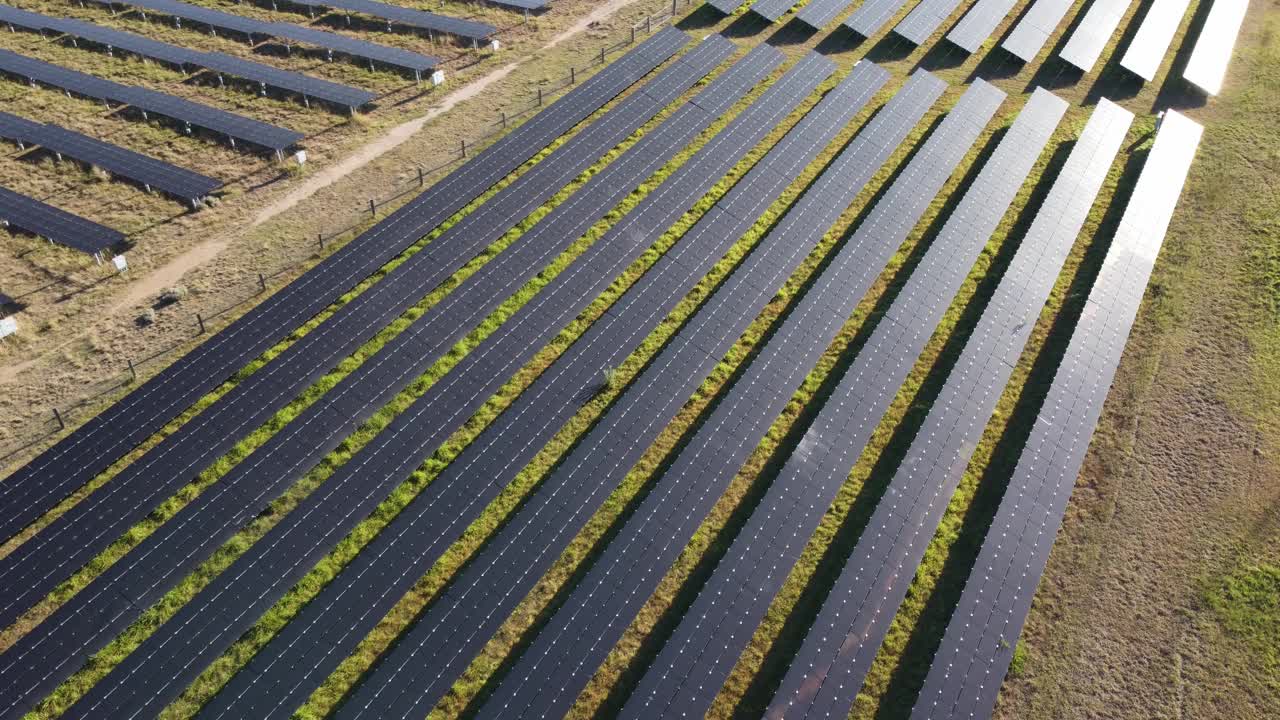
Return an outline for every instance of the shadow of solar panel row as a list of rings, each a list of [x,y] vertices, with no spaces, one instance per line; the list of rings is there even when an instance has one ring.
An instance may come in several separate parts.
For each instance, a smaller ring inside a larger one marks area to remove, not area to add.
[[[348,566],[342,577],[337,578],[216,698],[210,716],[258,714],[287,701],[284,711],[301,702],[449,545],[505,484],[475,466],[477,461],[513,473],[521,467],[510,456],[529,457],[581,404],[584,392],[593,393],[599,380],[598,348],[624,358],[649,332],[634,329],[643,320],[652,328],[683,295],[684,291],[662,298],[667,307],[651,318],[604,315],[525,392]],[[531,321],[510,321],[458,365],[441,387],[443,395],[425,395],[363,451],[364,475],[388,475],[401,480],[448,436],[433,419],[453,413],[450,403],[467,405],[462,420],[492,392],[493,384],[470,398],[464,394],[492,377],[498,386],[546,341],[568,322],[652,243],[800,101],[786,90],[799,81],[813,86],[819,81],[792,74],[773,86],[661,186],[565,271],[566,286],[540,295],[520,313]],[[684,272],[686,287],[693,287],[702,274],[669,261],[648,273],[622,299],[665,290],[652,280]],[[277,701],[279,678],[269,672],[280,665],[295,668],[290,683],[304,682],[301,692]],[[777,50],[761,48],[751,55],[765,58],[770,67],[779,61]],[[519,329],[545,327],[536,339]],[[650,309],[637,303],[635,312]],[[363,578],[381,578],[372,585]]]
[[[1215,95],[1219,92],[1233,53],[1235,43],[1248,8],[1248,0],[1213,0],[1213,4],[1183,73],[1185,79],[1209,95]]]
[[[830,23],[852,4],[852,0],[811,0],[797,15],[798,20],[816,29],[821,29]]]
[[[727,351],[789,274],[770,261],[792,249],[777,237],[752,255],[765,258],[740,267],[665,347],[554,472],[536,491],[437,603],[365,679],[339,716],[380,717],[411,717],[430,709],[521,599],[566,546]],[[888,74],[869,64],[853,73],[854,79],[835,88],[781,143],[777,161],[757,166],[689,232],[710,233],[734,240],[753,225],[793,179],[875,93]],[[766,193],[742,193],[767,182]],[[566,677],[555,677],[550,686],[559,687]]]
[[[409,69],[419,73],[436,68],[440,64],[438,59],[410,51],[347,37],[339,34],[288,23],[267,22],[172,0],[86,0],[112,9],[117,5],[162,13],[178,20],[185,19],[216,29],[228,30],[245,35],[252,41],[254,37],[273,37],[317,46],[329,51]]]
[[[870,37],[881,30],[897,13],[905,4],[907,0],[867,0],[845,21],[844,25],[864,37]]]
[[[1186,13],[1191,0],[1158,0],[1147,6],[1147,11],[1137,32],[1132,39],[1119,64],[1148,83],[1153,80],[1173,39]]]
[[[117,231],[3,187],[0,187],[0,224],[16,228],[39,236],[58,244],[92,255],[96,255],[123,242],[125,236]]]
[[[761,502],[641,680],[621,713],[622,717],[701,716],[709,708],[817,524],[828,504],[822,488],[810,488],[811,477],[784,473]],[[1001,92],[980,81],[970,88],[918,151],[793,311],[760,357],[765,357],[774,346],[801,345],[820,354],[826,349],[859,302],[981,132],[1004,97]],[[792,382],[792,391],[805,376],[802,371]],[[806,358],[802,365],[812,366],[815,362]]]
[[[799,0],[757,0],[750,8],[751,12],[771,22],[775,22],[789,11]]]
[[[162,708],[244,631],[402,481],[401,473],[378,473],[386,464],[367,464],[368,454],[362,454],[338,472],[234,563],[82,698],[73,715],[84,707],[89,714],[132,713],[145,707]],[[524,239],[529,243],[499,257],[480,271],[504,263],[499,280],[511,279],[502,294],[518,288],[648,176],[672,157],[718,116],[687,103],[684,109],[647,135],[638,144],[540,222]],[[542,319],[524,310],[509,322],[521,323],[475,351],[504,358],[528,358],[542,346],[531,337],[535,332],[549,340],[575,312],[595,296],[585,289],[599,290],[612,278],[586,275],[575,269],[552,282],[546,291],[576,309],[557,308],[558,315]],[[413,408],[429,403],[435,406],[428,423],[414,422],[415,431],[427,423],[433,428],[428,453],[452,433],[508,378],[506,374],[468,378],[462,365],[437,382]],[[745,75],[736,70],[716,81],[738,86],[737,98],[728,98],[726,106],[742,96],[769,71],[771,65],[754,64]],[[561,322],[550,328],[551,317]]]
[[[828,279],[825,272],[807,303],[792,313],[685,446],[569,596],[543,628],[488,700],[482,714],[510,716],[563,716],[643,606],[733,478],[826,349],[847,316],[834,311],[847,288],[822,284]],[[946,88],[944,82],[919,71],[834,160],[704,308],[714,311],[717,302],[753,301],[745,311],[754,315],[810,254],[873,175]],[[679,335],[668,347],[679,348],[684,338]]]
[[[913,719],[990,717],[994,705],[1109,389],[1201,135],[1201,127],[1173,111],[1168,112],[1071,339],[941,643],[912,714]]]
[[[246,380],[148,454],[123,470],[114,480],[17,550],[23,557],[2,565],[4,582],[27,587],[3,609],[7,615],[36,600],[222,454],[380,328],[393,320],[460,266],[556,192],[732,52],[732,43],[719,37],[660,75],[649,86],[661,101],[642,92],[634,94],[537,166],[361,296],[374,294],[357,305],[354,300],[269,365]],[[270,438],[265,446],[222,477],[218,485],[189,503],[174,520],[155,533],[134,558],[117,561],[99,589],[130,596],[140,608],[155,598],[211,552],[394,395],[425,371],[506,297],[498,291],[517,274],[507,262],[483,268]]]
[[[497,28],[492,25],[388,4],[371,0],[287,0],[288,4],[319,8],[330,8],[369,15],[406,26],[452,35],[463,39],[475,41],[486,40],[497,32]]]
[[[812,512],[822,513],[849,475],[872,433],[900,388],[1054,130],[1068,104],[1039,88],[992,154],[853,363],[799,446],[813,451],[792,455],[782,477],[813,483],[803,494],[820,501]],[[766,714],[767,718],[840,717],[847,715],[894,617],[914,570],[900,575],[892,565],[894,530],[868,523],[858,545],[798,651]],[[896,508],[891,500],[880,507]]]
[[[668,57],[674,54],[688,37],[670,27],[655,35],[512,131],[457,170],[338,251],[102,413],[0,484],[1,535],[7,539],[159,428],[238,369],[422,237]]]
[[[1062,59],[1086,73],[1090,72],[1131,4],[1133,0],[1095,0],[1059,54]]]
[[[958,47],[971,54],[977,52],[1018,2],[1018,0],[979,0],[948,33],[945,38]]]
[[[1026,63],[1032,62],[1046,43],[1066,14],[1075,4],[1075,0],[1037,0],[1006,37],[1001,46],[1006,50]]]
[[[38,123],[0,111],[0,136],[24,144],[38,145],[51,152],[63,154],[107,171],[116,176],[125,177],[142,184],[149,189],[153,188],[185,200],[198,201],[223,185],[220,181],[145,155],[68,130],[53,125]]]
[[[228,136],[233,141],[240,140],[279,152],[293,145],[305,136],[301,133],[251,119],[240,115],[140,87],[127,86],[23,56],[6,50],[0,50],[0,71],[57,87],[82,96],[130,105],[144,112],[154,112],[182,122],[187,126],[197,126]]]
[[[958,8],[962,0],[923,0],[900,22],[896,25],[893,32],[918,46],[924,44],[932,35],[937,28]]]

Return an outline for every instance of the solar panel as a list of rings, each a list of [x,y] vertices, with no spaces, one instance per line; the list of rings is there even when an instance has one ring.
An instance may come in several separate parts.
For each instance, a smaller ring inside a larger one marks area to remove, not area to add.
[[[1174,111],[1168,112],[1134,190],[1058,369],[973,567],[912,712],[912,720],[990,717],[1095,428],[1200,139],[1203,128]]]
[[[180,67],[185,66],[195,53],[188,49],[162,42],[156,41],[131,33],[114,30],[89,23],[67,18],[48,18],[44,27],[52,30],[113,49],[123,50],[139,56],[161,60]]]
[[[1190,0],[1155,0],[1148,8],[1142,24],[1132,40],[1120,62],[1121,66],[1148,82],[1153,80],[1162,62],[1164,56],[1186,12]]]
[[[983,165],[981,171],[935,238],[865,345],[808,431],[800,447],[814,447],[813,453],[794,452],[784,473],[825,477],[824,500],[833,499],[866,446],[868,439],[900,388],[1050,138],[1068,104],[1039,88]],[[846,717],[895,614],[896,591],[904,594],[915,567],[898,566],[899,533],[869,524],[839,581],[826,600],[773,699],[766,715],[777,718]],[[895,488],[882,496],[880,523],[912,515]]]
[[[350,108],[359,108],[378,97],[375,93],[277,68],[217,52],[202,52],[193,55],[192,62],[210,70],[235,76],[270,86],[299,93],[306,97],[315,98]]]
[[[125,237],[122,233],[0,186],[0,222],[7,227],[11,226],[88,254],[95,255],[122,243]]]
[[[883,27],[905,4],[907,0],[867,0],[844,22],[845,26],[865,37],[871,37]]]
[[[725,14],[731,14],[744,4],[745,0],[710,0],[707,4]]]
[[[83,96],[127,104],[145,112],[153,112],[225,135],[235,140],[242,140],[279,152],[304,138],[303,134],[242,116],[147,89],[127,86],[19,55],[10,51],[0,50],[0,70],[35,81],[43,82]]]
[[[751,12],[771,22],[775,22],[792,8],[796,4],[798,0],[757,0],[750,8]]]
[[[87,0],[110,7],[118,4],[150,10],[178,18],[190,20],[214,28],[229,30],[246,35],[251,39],[255,36],[290,40],[320,47],[329,51],[411,70],[417,74],[435,69],[440,63],[436,58],[405,50],[369,42],[294,24],[266,22],[172,0]]]
[[[544,717],[562,716],[670,567],[708,513],[818,360],[847,317],[826,302],[849,293],[843,285],[822,292],[790,316],[678,455],[555,615],[490,697],[481,715],[509,714]],[[945,89],[945,83],[925,73],[917,73],[819,176],[698,313],[723,313],[726,300],[736,305],[732,313],[752,320],[774,289],[782,285],[833,226],[875,170],[875,161],[887,158]],[[678,351],[682,345],[698,346],[709,336],[732,335],[740,324],[695,320],[666,345],[663,352]],[[681,708],[668,716],[700,716]],[[717,360],[722,346],[711,346],[707,352]],[[874,278],[874,271],[867,271],[867,284]],[[647,382],[643,374],[633,385]],[[816,330],[825,321],[824,333]]]
[[[800,21],[816,29],[821,29],[831,22],[852,3],[852,0],[813,0],[800,10],[796,17]]]
[[[1032,62],[1071,7],[1075,4],[1075,0],[1036,0],[1035,4],[1028,10],[1002,44],[1003,48],[1024,62]]]
[[[273,703],[286,686],[262,669],[281,664],[294,668],[290,685],[305,677],[298,703],[332,668],[399,597],[505,485],[507,475],[516,472],[580,406],[583,395],[599,385],[600,367],[615,364],[628,355],[698,281],[732,239],[686,233],[638,282],[525,392],[429,486],[433,489],[414,501],[344,573],[206,707],[206,717],[255,715],[264,702]],[[774,84],[589,249],[592,259],[573,274],[606,285],[657,239],[800,102],[796,87],[815,87],[826,73],[815,73],[827,62],[816,57]],[[405,455],[406,461],[387,460],[383,467],[395,473],[398,461],[410,468],[431,452],[432,419],[450,408],[426,401],[397,420],[400,438],[378,449],[379,454]],[[478,358],[475,350],[461,361],[470,366],[467,377],[504,378],[522,363],[528,349],[511,337]],[[577,299],[564,308],[549,303],[539,310],[556,326],[572,319],[581,306]],[[777,63],[778,50],[761,46],[746,58]],[[308,626],[334,628],[323,637],[307,631]],[[502,347],[518,357],[514,366],[507,366]],[[510,321],[498,331],[504,336],[516,330]],[[378,578],[379,590],[360,578]]]
[[[332,8],[374,16],[408,26],[453,35],[460,38],[476,41],[488,39],[497,32],[497,28],[491,25],[388,4],[371,0],[289,0],[290,3],[309,7]]]
[[[733,50],[732,43],[717,36],[686,55],[486,202],[486,212],[471,214],[323,324],[168,439],[117,475],[112,484],[69,512],[3,561],[4,614],[43,592],[9,590],[9,579],[35,571],[36,584],[58,581],[56,569],[42,563],[50,543],[76,547],[57,556],[58,572],[70,572],[172,491],[175,485],[215,460],[243,434],[275,412],[336,362],[401,314],[478,252],[626,137]],[[538,268],[539,248],[575,240],[580,234],[539,234],[546,242],[533,243],[532,230],[511,253],[489,263],[400,335],[388,347],[271,440],[272,450],[234,469],[216,491],[202,495],[93,585],[95,593],[141,595],[148,600],[97,628],[64,630],[60,619],[85,611],[85,603],[63,605],[59,620],[40,627],[21,648],[22,664],[0,667],[0,696],[12,700],[0,713],[40,698],[35,688],[53,686],[86,655],[101,645],[222,541],[291,482],[308,455],[338,442],[362,418],[419,374],[489,312]],[[685,34],[669,28],[591,78],[508,136],[542,147],[659,64],[688,40]],[[496,154],[487,149],[443,187],[489,186],[538,149],[507,142]],[[443,207],[429,191],[420,204],[430,215],[410,214],[395,225],[382,225],[375,237],[384,237],[398,227],[419,238],[436,218],[447,218],[458,206]],[[110,703],[126,703],[138,698],[134,678],[112,688]],[[164,692],[180,692],[183,686],[146,683],[144,703],[158,703]],[[376,485],[329,485],[377,502]],[[303,536],[312,537],[314,517],[292,513],[278,528],[301,522]],[[441,421],[466,421],[443,411]],[[335,525],[326,515],[318,520],[330,530]],[[97,704],[103,698],[90,694],[85,704]],[[339,503],[353,513],[359,502]],[[15,569],[15,556],[27,563]],[[559,254],[551,249],[545,263]]]
[[[537,491],[448,592],[449,597],[420,621],[412,633],[368,675],[339,714],[340,718],[412,716],[431,707],[482,644],[602,503],[606,497],[768,301],[790,273],[776,271],[769,263],[756,261],[735,271],[635,381]],[[731,244],[753,225],[798,173],[887,79],[887,73],[865,62],[852,72],[853,82],[833,91],[764,159],[715,206],[722,211],[706,215],[690,232],[711,242]],[[868,178],[897,144],[890,147],[862,145],[855,151],[858,175]],[[539,686],[573,696],[571,683],[578,681],[586,662],[574,673],[554,674]],[[785,258],[803,244],[788,242],[775,233],[772,240],[752,253]],[[722,254],[709,253],[696,261],[706,269]],[[761,182],[770,189],[766,196],[753,197]],[[826,131],[811,137],[807,130]],[[631,578],[638,586],[643,576]]]
[[[10,537],[52,507],[69,492],[83,484],[231,374],[373,272],[605,104],[620,92],[680,49],[688,36],[673,28],[665,28],[572,90],[350,243],[185,356],[0,483],[0,536]],[[7,597],[31,590],[0,581],[0,593]],[[10,689],[0,693],[0,697],[20,701]],[[6,565],[23,551],[19,550],[0,561]]]
[[[1185,79],[1209,95],[1216,95],[1220,91],[1239,31],[1248,8],[1248,0],[1215,0],[1182,75]]]
[[[917,45],[923,44],[960,4],[961,0],[922,0],[894,29],[895,33]]]
[[[1060,54],[1061,58],[1086,73],[1090,72],[1133,0],[1095,0],[1067,42]]]
[[[639,683],[620,714],[622,718],[703,717],[802,550],[840,482],[832,482],[826,492],[792,465],[773,483],[668,640]],[[1004,99],[1002,91],[977,80],[951,110],[849,239],[773,336],[769,346],[825,349],[856,307],[876,276],[896,251]],[[752,373],[757,363],[772,361],[769,349],[752,362]],[[754,374],[735,381],[736,387]]]
[[[541,10],[547,8],[550,0],[484,0],[487,2],[501,6],[524,10]]]
[[[977,52],[992,33],[1019,0],[979,0],[946,36],[949,41],[971,54]]]
[[[0,135],[22,143],[37,144],[52,152],[64,154],[108,171],[114,175],[131,179],[144,185],[149,189],[153,188],[186,200],[194,201],[205,197],[223,184],[219,181],[162,161],[56,126],[37,123],[0,111]]]

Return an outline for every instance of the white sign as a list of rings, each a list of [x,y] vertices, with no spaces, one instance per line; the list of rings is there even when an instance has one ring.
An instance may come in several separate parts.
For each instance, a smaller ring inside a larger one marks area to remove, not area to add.
[[[16,319],[12,317],[0,319],[0,339],[17,333],[17,324]]]
[[[304,166],[307,161],[307,154],[305,150],[299,150],[295,155],[295,160],[299,166]]]
[[[491,43],[491,50],[496,52],[501,49],[501,42],[497,39],[493,39]]]
[[[445,74],[443,70],[434,70],[431,75],[431,80],[434,86],[439,86],[445,82]]]
[[[123,255],[117,255],[113,257],[113,263],[118,272],[125,272],[128,268],[127,258]]]

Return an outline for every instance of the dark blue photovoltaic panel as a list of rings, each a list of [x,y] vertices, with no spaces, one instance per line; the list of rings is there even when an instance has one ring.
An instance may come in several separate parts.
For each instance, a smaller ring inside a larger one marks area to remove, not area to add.
[[[201,127],[241,140],[279,151],[291,146],[303,138],[303,134],[204,105],[143,88],[127,86],[33,59],[5,50],[0,50],[0,71],[51,85],[83,96],[127,104],[144,111],[155,112],[191,125]]]
[[[281,429],[263,449],[222,477],[217,487],[203,494],[59,610],[57,619],[29,633],[15,652],[22,669],[0,670],[0,695],[20,703],[37,694],[27,683],[47,688],[103,643],[213,551],[393,395],[418,377],[508,297],[555,258],[604,212],[670,156],[640,155],[642,163],[612,164],[593,177],[584,203],[595,215],[579,218],[568,210],[580,205],[580,192],[524,235],[520,242],[478,270],[296,419]],[[736,47],[729,40],[713,35],[486,202],[484,212],[471,213],[295,344],[116,476],[107,487],[26,544],[75,546],[75,553],[63,553],[61,573],[73,570],[183,483],[206,467],[341,359],[427,294],[461,265],[524,218],[731,54]],[[181,620],[177,626],[188,648],[165,640],[120,667],[149,666],[147,674],[122,671],[83,697],[77,709],[93,716],[131,714],[140,704],[161,707],[187,685],[178,679],[203,669],[194,657],[216,658],[220,641],[231,642],[257,618],[232,608],[227,620],[198,632],[189,625],[223,613],[224,603],[270,598],[263,586],[289,588],[277,563],[288,562],[306,572],[304,548],[317,553],[330,546],[395,486],[373,484],[365,467],[344,483],[337,478],[276,526],[272,536],[244,557],[244,567],[270,574],[258,584],[241,566],[224,577],[229,585],[188,606],[197,618]],[[93,633],[69,634],[58,621],[83,610],[95,595],[119,593],[135,598],[136,609]],[[476,399],[466,395],[438,417],[447,436],[468,419],[456,407],[491,396],[493,388]],[[609,83],[596,83],[595,97],[619,91],[632,75],[619,71]],[[9,580],[24,569],[6,561],[3,576]],[[35,583],[58,582],[46,566]],[[657,148],[656,140],[636,144],[647,149]],[[678,32],[667,37],[672,43],[685,37]],[[673,155],[682,142],[661,151]],[[163,683],[156,680],[160,668],[166,669]],[[20,551],[25,559],[44,557]]]
[[[725,14],[731,14],[744,4],[745,0],[710,0],[707,4]]]
[[[812,510],[819,515],[824,511],[860,457],[871,434],[889,406],[1049,140],[1068,103],[1038,88],[986,162],[865,344],[782,471],[783,486],[819,482],[823,499]],[[892,554],[898,533],[869,523],[844,573],[826,600],[766,713],[771,718],[846,717],[895,614],[897,604],[892,587],[904,592],[914,573],[914,566],[898,565]],[[890,491],[881,502],[888,515],[884,523],[900,517],[899,496]],[[804,522],[806,531],[816,526],[816,517]]]
[[[309,44],[348,55],[421,72],[435,69],[440,62],[435,58],[394,47],[385,46],[295,24],[266,22],[172,0],[88,0],[105,6],[125,5],[161,13],[177,18],[190,20],[209,27],[234,31],[248,36],[274,37]]]
[[[39,236],[59,244],[90,254],[96,254],[120,244],[125,236],[119,232],[46,204],[40,201],[0,186],[0,221],[4,226],[16,228]]]
[[[599,385],[601,369],[624,359],[703,276],[720,253],[702,245],[711,239],[687,234],[639,280],[471,445],[320,595],[205,708],[205,717],[259,716],[264,712],[287,716],[355,645],[414,581],[439,557],[528,460]],[[473,409],[491,393],[490,377],[499,385],[641,254],[801,101],[789,90],[799,84],[814,88],[823,74],[791,72],[771,88],[711,140],[558,277],[572,279],[562,289],[542,293],[521,310],[545,323],[540,340],[526,347],[515,328],[526,323],[509,321],[461,361],[449,377],[485,379],[478,399],[456,397],[456,379],[445,382],[440,395],[428,394],[403,414],[375,442],[361,452],[373,458],[358,482],[386,481],[393,487],[449,435],[438,421],[460,403]],[[781,59],[777,49],[760,46],[741,62],[763,60],[769,68]],[[272,675],[269,668],[283,664],[294,669],[287,685]]]
[[[815,477],[790,471],[778,477],[635,690],[621,714],[623,718],[698,717],[705,714],[804,547],[840,482],[820,484]],[[801,347],[808,354],[778,393],[789,394],[805,377],[803,370],[816,362],[812,354],[824,352],[878,275],[922,216],[1004,99],[1004,93],[979,80],[966,92],[908,164],[808,292],[735,388],[756,376],[755,365]],[[762,432],[755,431],[752,442],[758,441]]]
[[[1202,134],[1201,127],[1175,111],[1168,111],[1075,329],[941,643],[912,712],[913,720],[943,720],[990,716],[1047,561],[1121,356]]]
[[[650,490],[572,592],[490,696],[480,715],[563,716],[685,547],[706,516],[824,352],[881,268],[862,266],[857,281],[814,292],[785,321]],[[662,353],[701,352],[682,367],[716,363],[725,349],[815,248],[879,167],[897,148],[946,88],[945,82],[919,71],[832,162],[700,310],[698,316],[665,345]],[[696,717],[704,713],[680,708],[667,716]],[[849,299],[849,312],[830,303],[834,298]],[[643,386],[652,374],[648,371],[632,384]],[[670,381],[670,373],[651,381]],[[613,472],[625,474],[630,468],[623,466]]]
[[[680,49],[688,36],[669,27],[651,37],[491,145],[442,180],[257,306],[0,483],[0,536],[11,537],[75,490],[246,364],[436,227]],[[20,600],[25,591],[12,583],[0,582],[6,627],[30,599]],[[347,337],[327,334],[322,326],[313,331],[324,342],[340,346]],[[427,269],[424,282],[439,283],[451,270],[435,273]],[[6,567],[24,556],[21,548],[0,561]],[[381,302],[379,293],[365,293],[365,302]],[[357,332],[375,333],[383,325],[372,325]],[[37,544],[44,530],[22,546]],[[91,505],[92,496],[77,507]]]
[[[201,52],[192,57],[192,62],[210,70],[227,74],[265,84],[272,87],[293,91],[314,98],[353,108],[363,106],[377,97],[375,93],[308,76],[215,52]]]
[[[1075,4],[1075,0],[1035,0],[1035,2],[1013,29],[1002,44],[1003,48],[1023,61],[1029,63],[1036,57],[1065,15]]]
[[[797,15],[797,19],[816,29],[821,29],[834,20],[837,16],[851,5],[853,0],[811,0]]]
[[[111,48],[123,50],[142,56],[160,60],[182,67],[190,65],[221,72],[352,108],[361,106],[373,100],[377,96],[370,92],[218,53],[203,52],[149,39],[139,35],[68,18],[53,18],[0,6],[0,21],[6,21],[32,29],[59,32]]]
[[[388,4],[371,0],[287,0],[291,4],[301,5],[309,7],[331,8],[360,13],[392,21],[404,25],[448,34],[470,40],[484,40],[497,33],[497,28],[491,25]]]
[[[25,144],[37,144],[50,151],[63,154],[108,171],[114,175],[124,177],[186,200],[199,200],[222,186],[222,182],[185,169],[60,127],[33,122],[7,113],[0,112],[0,136]]]
[[[366,677],[339,714],[339,718],[415,717],[432,707],[478,650],[600,506],[791,273],[785,267],[797,265],[808,254],[804,243],[817,243],[821,232],[802,239],[777,232],[765,239],[700,308],[559,464],[448,590]],[[889,74],[870,63],[861,63],[753,168],[689,231],[697,241],[711,241],[727,249],[751,227],[790,183],[877,92]],[[561,702],[577,697],[573,687],[584,673],[591,675],[588,658],[580,665],[547,674],[541,684]],[[742,215],[726,212],[734,197],[764,181],[773,196],[738,205]],[[719,253],[681,254],[682,258],[658,261],[695,264],[701,276],[718,257]],[[858,144],[857,162],[876,165],[894,149]],[[628,578],[636,592],[646,578],[639,574]],[[540,708],[533,714],[562,715],[555,708]],[[479,714],[489,716],[505,712],[492,706]],[[807,221],[807,213],[796,213],[793,223]],[[773,184],[773,176],[788,178],[785,182]],[[510,472],[501,479],[505,483],[515,476]]]
[[[894,29],[895,33],[917,45],[923,44],[960,4],[961,0],[922,0]]]
[[[1018,0],[979,0],[951,30],[945,38],[970,54],[977,52],[1011,10]]]
[[[775,22],[790,10],[799,0],[757,0],[750,8],[751,12],[764,18],[771,22]]]
[[[871,37],[881,29],[905,4],[907,0],[866,0],[858,8],[843,24],[864,37]]]

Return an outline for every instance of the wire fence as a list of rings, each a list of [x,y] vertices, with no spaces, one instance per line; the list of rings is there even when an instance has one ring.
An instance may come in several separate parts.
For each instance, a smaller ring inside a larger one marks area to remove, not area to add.
[[[422,191],[438,173],[462,162],[486,145],[488,141],[502,134],[521,118],[537,112],[556,94],[575,85],[593,69],[608,63],[611,56],[628,48],[638,40],[674,22],[681,12],[699,0],[663,0],[663,8],[630,27],[620,40],[600,48],[583,67],[571,67],[567,75],[549,85],[539,85],[531,96],[528,105],[513,112],[503,112],[482,132],[464,141],[429,166],[414,165],[398,176],[410,179],[394,182],[383,195],[368,198],[359,208],[353,208],[346,223],[316,232],[314,242],[295,247],[296,255],[270,271],[245,278],[240,287],[228,292],[226,288],[220,289],[219,296],[236,298],[228,303],[202,308],[189,314],[191,336],[165,346],[144,357],[125,359],[126,365],[111,375],[90,385],[77,400],[49,407],[45,416],[0,446],[0,464],[62,431],[78,417],[94,408],[105,398],[136,383],[149,367],[165,361],[178,350],[189,347],[200,336],[215,331],[214,322],[274,289],[273,281],[291,274],[321,257],[332,244],[349,235],[354,235],[377,219],[381,210],[407,196]],[[9,295],[16,300],[50,289],[56,282]]]

